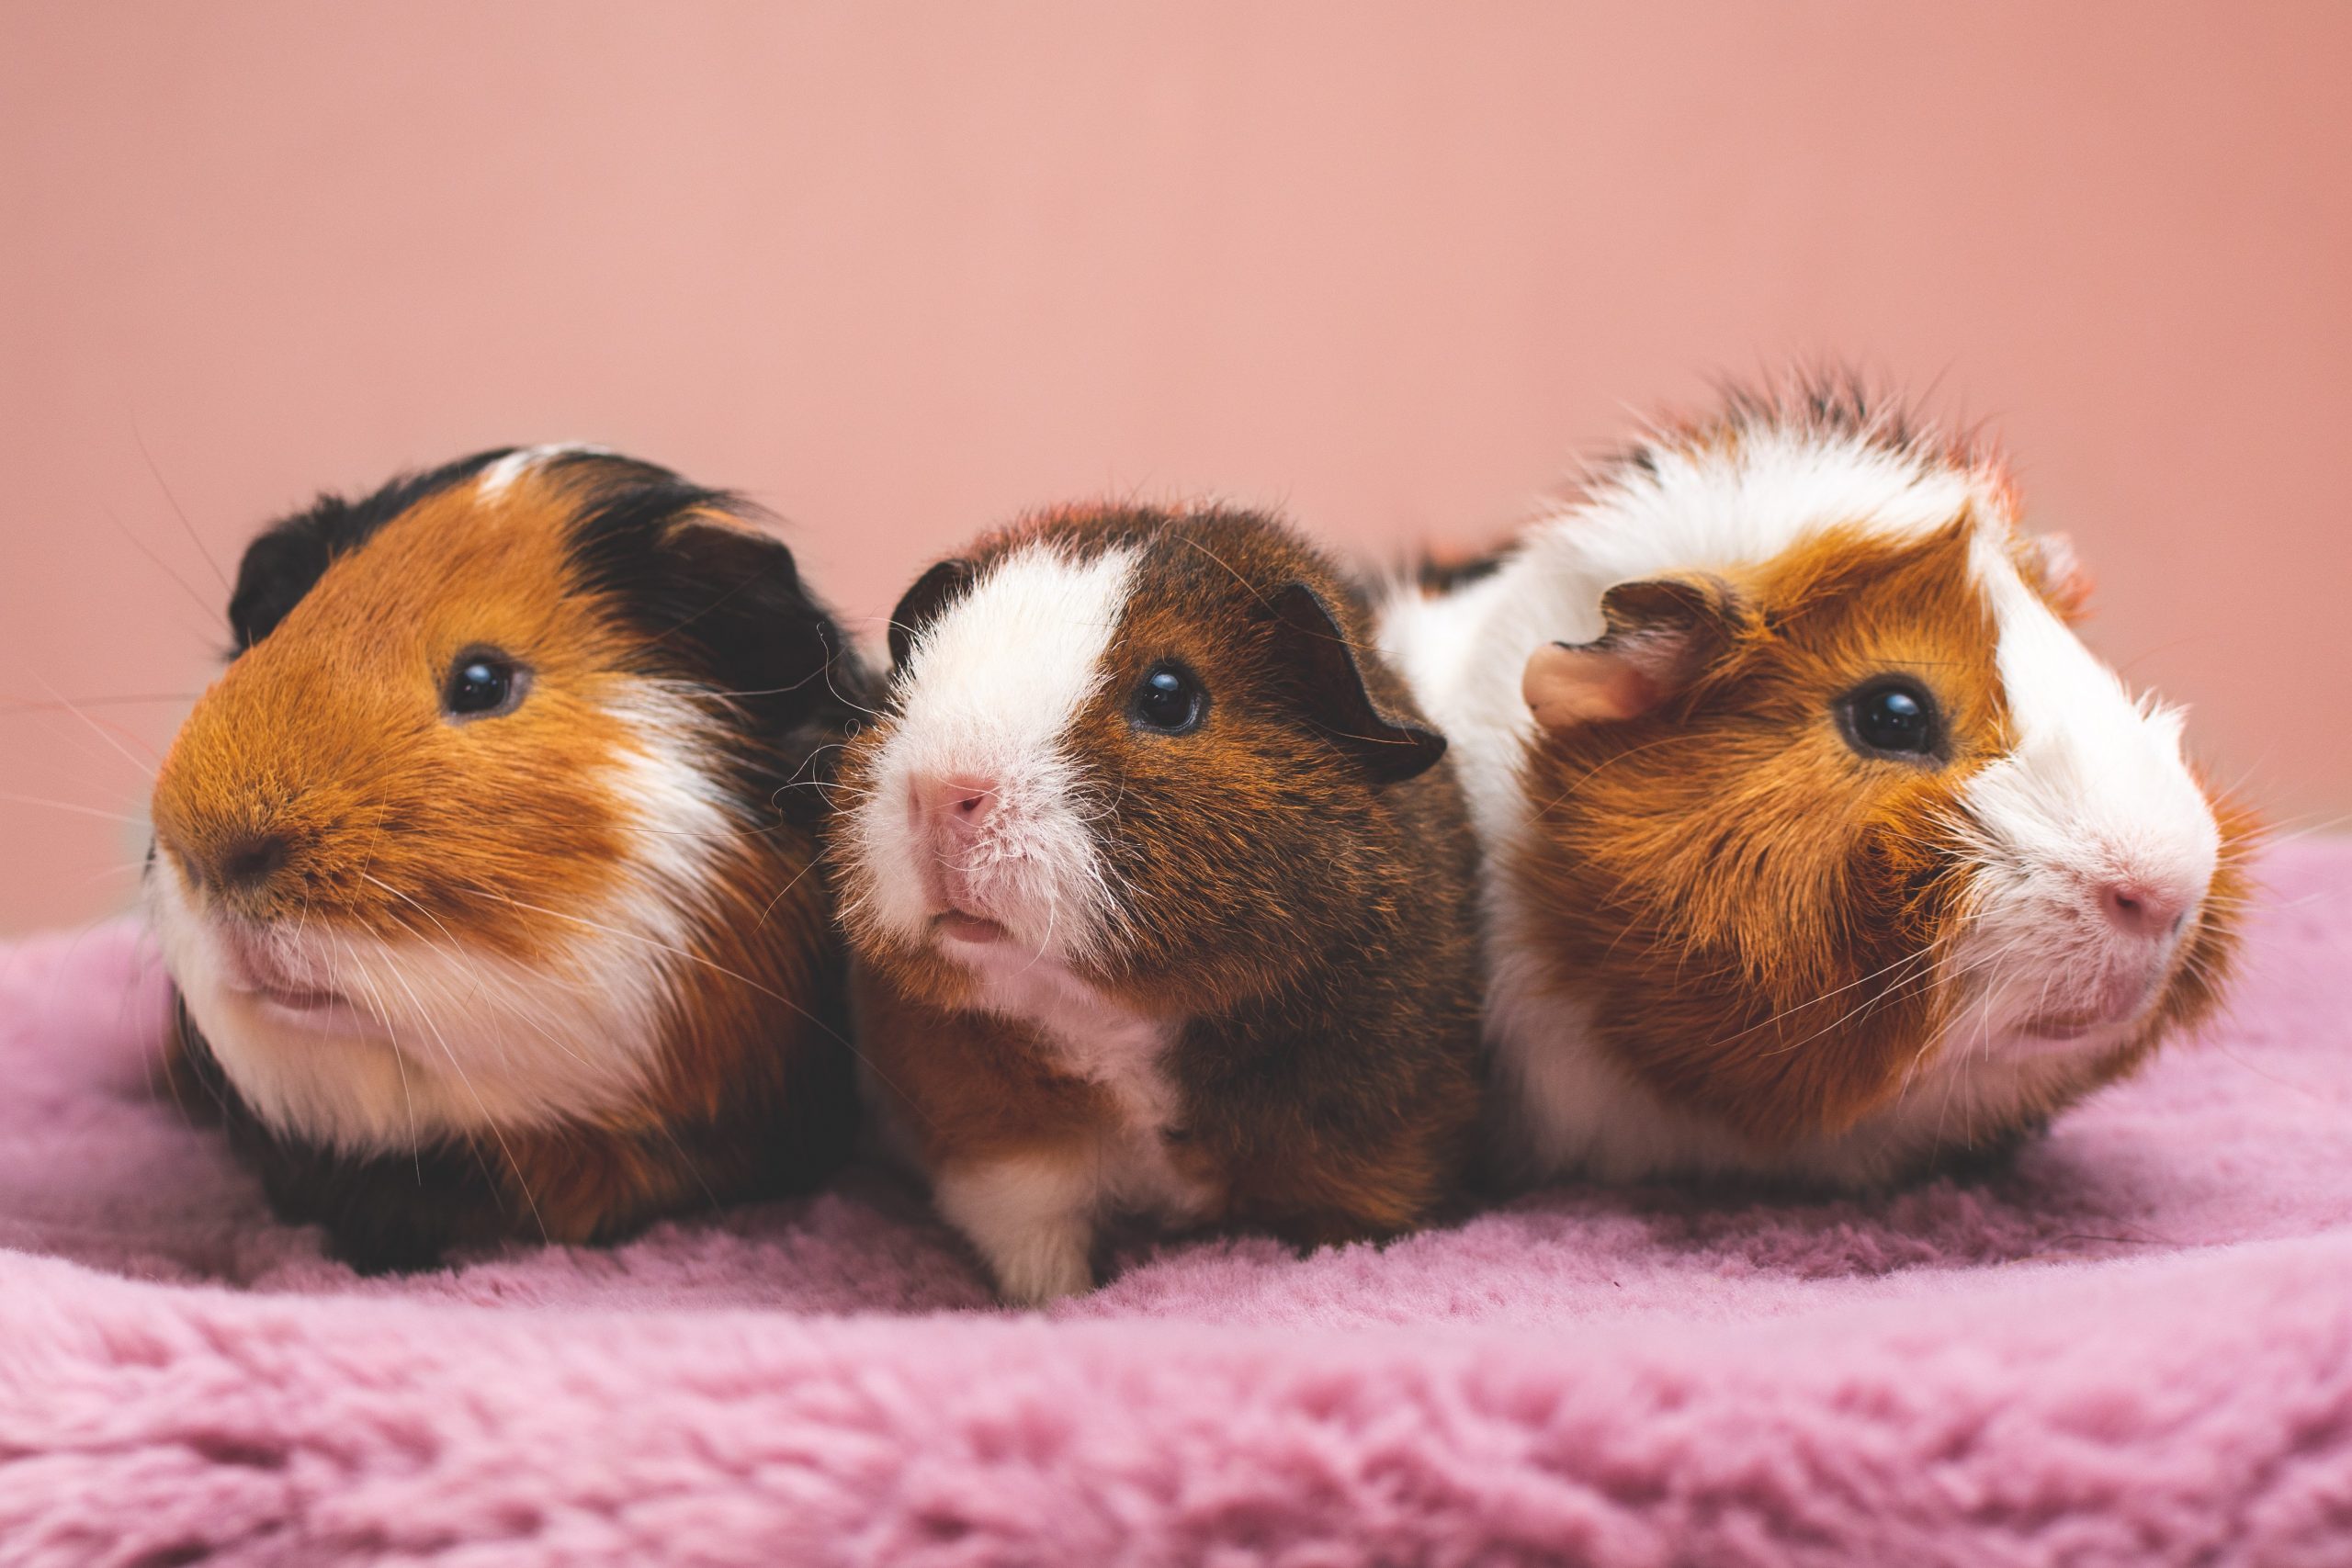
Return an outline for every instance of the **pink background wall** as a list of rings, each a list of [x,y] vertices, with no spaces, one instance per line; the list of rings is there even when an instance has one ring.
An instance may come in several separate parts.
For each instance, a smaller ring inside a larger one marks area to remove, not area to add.
[[[2323,822],[2352,805],[2342,457],[2352,420],[2352,6],[874,6],[238,3],[5,6],[0,53],[0,929],[83,919],[130,897],[145,773],[222,641],[219,581],[254,526],[318,487],[355,487],[486,444],[592,436],[752,492],[786,514],[811,579],[865,617],[957,537],[1026,503],[1111,490],[1278,502],[1330,536],[1385,552],[1421,535],[1483,537],[1636,408],[1701,394],[1711,373],[1834,351],[1992,422],[2015,448],[2041,521],[2074,531],[2103,584],[2096,640],[2138,680],[2195,705],[2199,749],[2286,818]]]

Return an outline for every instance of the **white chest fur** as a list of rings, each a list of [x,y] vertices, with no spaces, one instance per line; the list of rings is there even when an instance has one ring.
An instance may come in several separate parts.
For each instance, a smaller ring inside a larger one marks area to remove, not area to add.
[[[1166,1155],[1168,1134],[1182,1123],[1181,1098],[1165,1067],[1165,1058],[1182,1026],[1177,1022],[1147,1017],[1103,997],[1057,965],[1040,963],[989,978],[981,1005],[989,1011],[1021,1021],[1038,1032],[1060,1069],[1104,1089],[1117,1111],[1117,1121],[1101,1134],[1095,1152],[1101,1173],[1102,1210],[1184,1219],[1197,1214],[1206,1196],[1175,1172]]]
[[[1182,1123],[1181,1098],[1166,1072],[1165,1056],[1182,1025],[1136,1013],[1110,1000],[1050,962],[1024,962],[983,971],[978,1007],[1031,1026],[1053,1054],[1057,1067],[1103,1089],[1117,1115],[1081,1144],[941,1168],[933,1174],[938,1207],[982,1252],[1008,1299],[1032,1303],[1082,1291],[1091,1282],[1089,1257],[1096,1226],[1107,1216],[1123,1213],[1182,1224],[1205,1217],[1213,1193],[1179,1169],[1168,1156],[1169,1134]]]

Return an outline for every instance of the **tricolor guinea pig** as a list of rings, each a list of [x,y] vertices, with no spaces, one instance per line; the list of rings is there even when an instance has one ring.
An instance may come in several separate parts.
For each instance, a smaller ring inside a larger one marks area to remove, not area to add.
[[[1114,1214],[1261,1227],[1304,1245],[1392,1235],[1418,1224],[1453,1185],[1476,1120],[1477,1059],[1475,848],[1443,745],[1367,643],[1366,611],[1320,555],[1275,521],[1236,510],[1057,513],[997,532],[925,575],[897,607],[890,634],[897,672],[882,714],[848,746],[840,774],[846,819],[837,830],[843,919],[855,956],[860,1042],[892,1130],[929,1173],[939,1210],[972,1242],[1007,1299],[1030,1303],[1089,1289],[1097,1224]]]
[[[845,1043],[845,973],[820,866],[823,772],[862,695],[860,667],[777,542],[736,501],[647,464],[586,447],[483,453],[348,502],[329,496],[266,530],[245,553],[231,605],[234,655],[175,739],[155,784],[148,905],[181,1004],[175,1079],[220,1110],[282,1213],[324,1224],[334,1250],[363,1269],[421,1267],[453,1244],[511,1236],[582,1243],[617,1238],[662,1213],[806,1186],[840,1161],[854,1135],[855,1091]]]
[[[1943,1154],[2002,1146],[2088,1091],[2132,1071],[2164,1039],[2212,1010],[2233,948],[2250,823],[2211,796],[2183,756],[2181,714],[2133,696],[2072,632],[2087,589],[2063,540],[2022,532],[2016,490],[1996,455],[1920,431],[1843,382],[1736,397],[1714,417],[1667,431],[1611,464],[1493,565],[1439,592],[1405,590],[1384,606],[1382,639],[1454,745],[1483,846],[1491,971],[1487,1021],[1500,1145],[1527,1171],[1629,1179],[1672,1171],[1758,1175],[1833,1185],[1869,1183],[1925,1168]]]

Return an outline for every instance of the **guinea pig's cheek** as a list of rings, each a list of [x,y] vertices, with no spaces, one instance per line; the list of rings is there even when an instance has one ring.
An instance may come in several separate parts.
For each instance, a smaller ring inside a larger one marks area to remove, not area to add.
[[[569,952],[597,925],[613,923],[616,901],[633,888],[664,897],[681,895],[700,846],[681,840],[724,831],[727,824],[702,801],[706,787],[679,780],[680,764],[606,716],[534,713],[528,705],[516,715],[441,730],[431,738],[439,784],[393,801],[387,815],[395,828],[352,847],[365,856],[351,865],[371,932],[388,942],[425,941],[481,954],[534,963]]]
[[[857,737],[846,750],[834,793],[853,804],[836,825],[834,857],[842,868],[842,915],[852,936],[870,950],[881,943],[924,946],[930,906],[921,813],[917,807],[895,721],[888,720]]]

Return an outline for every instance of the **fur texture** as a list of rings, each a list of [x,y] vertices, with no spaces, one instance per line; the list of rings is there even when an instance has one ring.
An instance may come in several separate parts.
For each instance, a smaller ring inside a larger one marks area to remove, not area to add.
[[[232,605],[238,653],[177,737],[157,781],[149,904],[181,997],[181,1081],[193,1102],[216,1106],[291,1212],[325,1220],[355,1259],[390,1268],[429,1261],[448,1242],[513,1233],[571,1240],[609,1238],[681,1205],[806,1182],[839,1160],[851,1134],[842,972],[819,861],[820,771],[860,695],[860,673],[831,621],[801,591],[790,556],[729,500],[655,468],[591,449],[544,448],[472,457],[350,503],[331,497],[266,532],[248,552]],[[449,706],[455,671],[479,659],[512,673],[511,710],[471,715]]]
[[[169,1002],[152,953],[126,926],[0,949],[0,1562],[17,1568],[199,1562],[223,1568],[361,1565],[901,1564],[909,1568],[1248,1562],[1324,1568],[1591,1563],[1594,1567],[2065,1564],[2079,1568],[2324,1568],[2352,1532],[2352,845],[2306,842],[2271,852],[2233,1004],[2206,1040],[2098,1094],[2001,1168],[1872,1197],[1809,1201],[1679,1189],[1557,1188],[1396,1243],[1296,1254],[1266,1237],[1119,1246],[1114,1281],[1041,1317],[999,1314],[960,1240],[912,1195],[866,1171],[820,1196],[664,1223],[613,1251],[499,1245],[448,1270],[369,1280],[322,1256],[321,1233],[277,1222],[248,1173],[151,1086]]]
[[[1096,1224],[1115,1212],[1266,1226],[1306,1244],[1396,1234],[1419,1222],[1453,1185],[1475,1108],[1473,855],[1456,787],[1395,677],[1363,653],[1364,616],[1326,561],[1269,518],[1214,510],[1056,513],[995,535],[921,581],[895,619],[901,660],[886,711],[844,754],[843,917],[862,965],[860,1035],[878,1086],[950,1213],[989,1259],[1009,1296],[1035,1301],[1087,1288]],[[1201,694],[1188,726],[1159,733],[1137,716],[1145,683],[1173,670]]]
[[[2165,1035],[2209,1012],[2228,966],[2250,820],[2211,803],[2182,755],[2179,715],[2133,699],[2066,628],[2087,592],[2068,549],[2021,533],[2013,485],[1991,453],[1923,432],[1849,387],[1826,383],[1734,399],[1718,416],[1661,431],[1533,529],[1492,571],[1432,594],[1416,586],[1390,602],[1383,637],[1457,748],[1489,859],[1486,905],[1495,958],[1488,1012],[1502,1139],[1521,1170],[1629,1177],[1672,1169],[1730,1170],[1841,1182],[1882,1180],[1946,1154],[1995,1149],[2141,1062]],[[1920,707],[1923,749],[1888,753],[1857,737],[1857,705],[1887,689]]]

